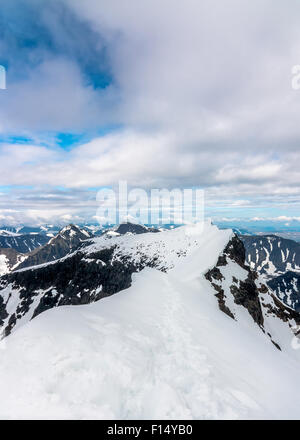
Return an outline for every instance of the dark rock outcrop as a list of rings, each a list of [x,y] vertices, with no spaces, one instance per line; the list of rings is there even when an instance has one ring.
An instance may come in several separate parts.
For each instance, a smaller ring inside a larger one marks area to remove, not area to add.
[[[126,233],[139,234],[147,233],[152,232],[158,232],[160,231],[154,228],[150,228],[140,224],[137,224],[128,222],[126,223],[121,223],[115,231],[117,233],[121,235],[125,235]]]
[[[227,266],[229,260],[238,264],[242,269],[246,270],[248,274],[246,280],[237,280],[233,276],[230,287],[230,291],[237,305],[241,305],[246,308],[253,319],[259,326],[263,326],[263,316],[259,299],[257,287],[255,283],[256,274],[252,272],[249,267],[245,265],[245,249],[243,243],[235,234],[224,250],[223,254],[219,258],[216,267],[215,267],[206,273],[206,279],[210,281],[212,285],[217,292],[216,297],[218,298],[219,308],[229,316],[234,318],[234,315],[226,305],[224,293],[224,289],[222,287],[222,281],[225,279],[220,269]]]
[[[215,296],[217,297],[220,310],[235,320],[234,312],[230,308],[227,302],[229,292],[225,293],[224,286],[225,280],[229,286],[230,293],[235,304],[242,306],[246,309],[256,324],[264,331],[264,316],[273,316],[287,323],[294,321],[298,324],[300,321],[300,314],[285,306],[273,293],[266,285],[258,281],[258,276],[256,272],[251,270],[245,263],[245,249],[241,240],[235,235],[228,244],[219,258],[216,266],[207,272],[205,277],[211,284],[216,292]],[[223,271],[230,262],[234,262],[242,269],[247,272],[243,279],[238,279],[233,275],[230,280],[226,279]],[[273,344],[280,349],[279,345],[272,340]],[[264,301],[264,297],[268,297],[268,301]]]

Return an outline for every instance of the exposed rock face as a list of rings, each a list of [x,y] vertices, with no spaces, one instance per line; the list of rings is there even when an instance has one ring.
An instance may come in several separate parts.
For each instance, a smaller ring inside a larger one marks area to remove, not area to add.
[[[245,259],[246,251],[242,241],[239,239],[237,235],[234,235],[231,241],[229,242],[224,251],[224,256],[226,256],[230,258],[230,259],[234,261],[243,268],[249,271],[249,267],[245,265]]]
[[[206,273],[205,277],[210,282],[217,293],[215,296],[217,297],[220,310],[226,314],[230,317],[234,319],[234,316],[229,307],[227,307],[225,299],[225,293],[220,284],[217,284],[216,281],[220,282],[221,283],[225,279],[218,267],[213,268],[213,269]]]
[[[128,222],[127,223],[123,223],[119,225],[115,232],[121,235],[123,235],[127,233],[137,234],[141,234],[151,232],[159,232],[158,230],[154,228],[150,228],[140,224],[136,224]]]
[[[206,278],[211,282],[216,291],[220,309],[233,318],[235,318],[229,307],[226,305],[224,289],[222,287],[222,283],[227,279],[222,273],[222,268],[226,268],[230,262],[236,263],[245,272],[243,280],[233,277],[229,287],[235,303],[246,308],[253,319],[259,326],[263,326],[263,316],[259,299],[257,287],[255,281],[257,277],[256,273],[252,272],[249,267],[245,265],[245,249],[240,239],[235,235],[225,248],[223,253],[219,258],[216,267],[211,270],[206,274]]]
[[[90,234],[86,231],[81,229],[74,225],[69,225],[61,230],[61,231],[44,246],[37,249],[28,255],[25,261],[18,266],[18,269],[21,269],[46,263],[54,261],[59,259],[74,251],[80,247],[82,243],[92,237],[92,234]]]
[[[265,332],[265,319],[271,316],[275,317],[286,323],[292,328],[295,323],[300,324],[300,314],[287,307],[260,281],[257,273],[251,270],[249,266],[245,265],[245,249],[241,240],[236,236],[234,236],[218,259],[217,265],[206,273],[205,277],[212,285],[215,290],[220,310],[235,320],[235,305],[244,307],[257,325]],[[279,349],[281,348],[276,342],[272,340],[275,346]],[[271,335],[268,333],[269,337],[272,339]]]
[[[9,316],[6,310],[6,306],[5,305],[4,300],[1,295],[0,298],[0,326],[3,326],[4,324],[4,320]]]

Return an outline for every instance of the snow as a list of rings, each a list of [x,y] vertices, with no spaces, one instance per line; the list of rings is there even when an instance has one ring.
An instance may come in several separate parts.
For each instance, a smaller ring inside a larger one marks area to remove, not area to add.
[[[14,237],[20,236],[20,234],[7,230],[5,230],[1,229],[0,232],[0,236],[16,236]]]
[[[115,236],[107,237],[107,234],[93,239],[91,244],[80,251],[86,254],[90,254],[109,247],[115,247],[115,254],[114,258],[117,260],[123,256],[130,257],[131,261],[138,265],[145,258],[150,261],[157,257],[157,267],[161,269],[166,269],[170,270],[176,266],[177,271],[180,271],[180,262],[185,261],[184,268],[182,276],[187,277],[190,271],[192,276],[195,271],[198,273],[214,265],[216,257],[225,247],[232,235],[232,230],[225,230],[219,231],[217,227],[212,225],[209,221],[202,225],[198,225],[182,227],[176,229],[163,231],[159,233],[149,232],[147,234]]]
[[[109,231],[105,234],[108,236],[114,237],[119,236],[120,236],[120,234],[112,230],[113,231]]]
[[[11,265],[9,260],[5,254],[1,254],[3,255],[0,255],[0,276],[4,275],[16,269],[18,266],[20,264],[28,258],[26,255],[23,255],[21,254],[17,256],[17,261],[15,265]]]
[[[267,275],[271,276],[275,275],[276,271],[276,268],[270,258],[270,253],[266,247],[263,248],[266,254],[266,257],[264,261],[259,265],[257,267],[258,272],[260,272],[263,270],[261,269],[265,269]],[[256,250],[256,263],[258,263],[259,259],[259,252],[257,248]],[[261,242],[260,242],[261,244],[263,243]]]
[[[41,419],[213,419],[300,418],[299,373],[299,351],[291,349],[292,337],[286,324],[271,317],[265,325],[273,331],[284,348],[282,352],[276,349],[269,339],[254,322],[244,307],[234,305],[235,320],[220,312],[213,288],[203,275],[209,268],[213,267],[231,236],[231,231],[219,231],[215,226],[205,225],[203,233],[195,229],[181,228],[156,234],[147,233],[142,237],[105,238],[118,244],[120,250],[130,244],[135,251],[142,243],[150,253],[159,251],[166,256],[164,262],[169,268],[168,274],[148,268],[134,275],[132,287],[113,296],[87,306],[68,306],[50,310],[24,325],[0,343],[0,387],[3,398],[0,402],[0,418]],[[247,272],[231,262],[228,267],[221,268],[227,281],[234,276],[244,280]],[[94,242],[87,253],[104,244],[100,239]],[[184,244],[189,251],[178,257],[177,252]]]
[[[5,274],[9,272],[9,262],[6,256],[7,255],[0,255],[0,276]]]

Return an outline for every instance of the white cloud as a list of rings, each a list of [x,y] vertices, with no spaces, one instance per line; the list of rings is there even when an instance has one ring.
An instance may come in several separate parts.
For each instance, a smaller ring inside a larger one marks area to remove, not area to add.
[[[111,88],[103,92],[95,93],[92,87],[85,84],[78,65],[71,61],[58,57],[44,62],[34,69],[29,76],[21,80],[16,80],[8,85],[7,93],[1,95],[0,120],[0,132],[4,132],[52,131],[70,131],[74,130],[78,132],[87,128],[95,128],[99,127],[99,121],[104,124],[112,121],[108,116],[111,96]]]
[[[294,221],[300,222],[300,217],[292,217],[284,216],[280,216],[273,219],[275,220],[284,222],[289,221],[289,222]]]
[[[0,150],[0,173],[2,185],[61,186],[72,189],[71,194],[82,189],[79,207],[70,206],[73,211],[82,211],[87,188],[115,184],[121,179],[136,187],[185,187],[198,186],[205,189],[207,204],[228,209],[251,209],[258,206],[263,210],[271,204],[285,212],[300,205],[299,137],[300,94],[291,88],[291,67],[299,62],[300,4],[294,0],[287,3],[268,0],[227,0],[147,1],[113,2],[106,0],[59,0],[70,8],[92,33],[86,41],[94,47],[105,47],[112,82],[105,90],[96,89],[83,73],[77,58],[68,54],[77,50],[68,33],[57,27],[54,14],[47,22],[59,42],[59,47],[72,48],[64,54],[43,53],[42,61],[22,79],[18,78],[11,82],[0,109],[0,132],[28,130],[37,134],[40,130],[85,131],[113,124],[123,128],[78,147],[67,153],[61,150],[35,146],[2,146]],[[79,55],[87,54],[89,65],[101,71],[103,58],[89,60],[92,54],[84,43],[87,33],[78,35]],[[63,207],[48,195],[47,202],[58,216],[73,215],[64,212]],[[34,193],[30,202],[38,211],[45,203],[45,198]],[[86,205],[93,209],[93,203],[86,199]],[[4,204],[8,196],[0,195]]]

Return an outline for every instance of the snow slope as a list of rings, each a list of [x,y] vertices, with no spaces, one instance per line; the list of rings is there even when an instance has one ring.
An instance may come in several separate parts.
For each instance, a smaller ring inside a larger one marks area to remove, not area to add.
[[[203,235],[200,228],[182,228],[172,231],[167,231],[160,233],[149,232],[145,234],[110,237],[106,235],[86,242],[84,246],[60,259],[31,267],[18,270],[11,274],[4,276],[0,279],[0,333],[7,335],[40,313],[51,308],[63,305],[76,305],[90,303],[123,290],[131,285],[131,275],[147,267],[154,267],[163,271],[168,271],[200,247],[204,248],[207,242],[214,251],[211,258],[215,258],[214,254],[220,252],[232,235],[231,231],[216,233],[217,228],[208,223],[204,226]],[[54,249],[50,242],[46,249]]]
[[[286,324],[272,316],[265,316],[265,327],[281,345],[282,351],[277,350],[262,330],[253,320],[246,309],[240,305],[232,304],[235,320],[219,310],[212,284],[204,276],[208,269],[212,269],[231,237],[231,231],[218,231],[216,227],[206,225],[203,233],[192,228],[163,233],[165,246],[160,252],[164,256],[163,267],[168,269],[166,273],[153,268],[146,268],[133,276],[132,286],[113,296],[89,305],[60,307],[45,312],[21,327],[0,343],[0,390],[5,399],[0,400],[0,418],[66,418],[152,419],[168,418],[185,419],[300,418],[299,374],[299,351],[292,348],[292,333]],[[231,262],[221,269],[224,279],[223,285],[228,302],[230,296],[226,285],[233,276],[239,279],[246,278],[247,272],[237,264]],[[177,252],[185,239],[190,249],[186,255],[178,257]],[[149,234],[144,235],[150,253],[154,246]],[[131,237],[120,237],[120,251]],[[273,300],[264,297],[264,302]]]
[[[10,269],[9,267],[9,263],[8,259],[6,255],[0,255],[0,275],[2,275],[8,273]]]
[[[15,250],[11,248],[0,248],[0,276],[7,274],[13,270],[21,263],[25,260],[26,256],[23,254],[19,253]]]

